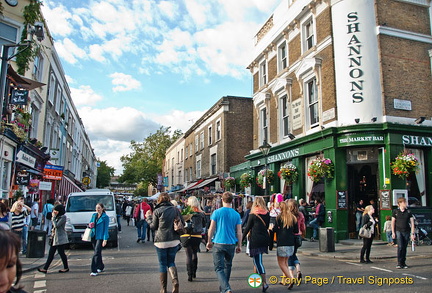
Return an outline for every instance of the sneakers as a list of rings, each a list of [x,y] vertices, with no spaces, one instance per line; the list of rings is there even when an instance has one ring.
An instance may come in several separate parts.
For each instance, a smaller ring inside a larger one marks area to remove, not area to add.
[[[103,272],[105,270],[97,269],[97,272],[98,274]]]
[[[406,264],[401,267],[404,269],[408,269],[408,266]]]
[[[397,269],[402,269],[402,266],[401,265],[397,265],[396,268]]]
[[[139,243],[141,240],[139,237],[136,242]]]
[[[93,272],[89,275],[92,276],[97,276],[99,274],[94,272]]]

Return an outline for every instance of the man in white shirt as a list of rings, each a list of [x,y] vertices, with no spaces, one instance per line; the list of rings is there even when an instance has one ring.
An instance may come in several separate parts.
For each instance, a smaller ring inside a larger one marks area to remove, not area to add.
[[[33,204],[32,204],[30,216],[31,216],[31,230],[34,230],[38,223],[39,209],[38,199],[39,198],[35,197]]]

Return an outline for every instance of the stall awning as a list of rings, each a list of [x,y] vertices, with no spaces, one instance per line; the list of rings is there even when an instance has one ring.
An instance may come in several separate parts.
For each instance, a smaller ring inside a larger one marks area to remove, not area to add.
[[[196,185],[197,185],[202,182],[203,182],[203,178],[202,180],[200,180],[196,182],[191,183],[184,188],[180,190],[176,191],[177,192],[184,192],[190,189]]]
[[[7,74],[8,74],[10,79],[11,79],[18,85],[25,89],[30,90],[43,86],[45,84],[28,78],[20,75],[9,65],[8,69],[7,70]]]
[[[73,192],[82,192],[83,190],[76,185],[72,180],[65,176],[62,176],[62,180],[59,183],[58,194],[56,195],[67,196]]]
[[[219,178],[216,177],[214,178],[207,179],[200,183],[192,187],[191,189],[198,189],[204,187],[209,184],[213,182],[217,179]]]

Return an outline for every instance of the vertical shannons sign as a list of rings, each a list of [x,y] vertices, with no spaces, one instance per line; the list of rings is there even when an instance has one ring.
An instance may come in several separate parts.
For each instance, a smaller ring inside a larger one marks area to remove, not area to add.
[[[338,120],[341,125],[354,124],[357,117],[360,123],[364,122],[370,123],[372,118],[382,116],[381,95],[379,53],[375,19],[374,0],[341,0],[333,4],[332,9],[333,34],[335,55],[336,88],[337,98]]]

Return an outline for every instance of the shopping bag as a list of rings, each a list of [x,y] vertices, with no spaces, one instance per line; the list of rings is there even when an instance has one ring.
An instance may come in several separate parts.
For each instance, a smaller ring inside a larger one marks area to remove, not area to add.
[[[82,240],[88,242],[92,241],[91,240],[91,230],[90,228],[86,228],[86,229],[83,235],[82,236]]]

